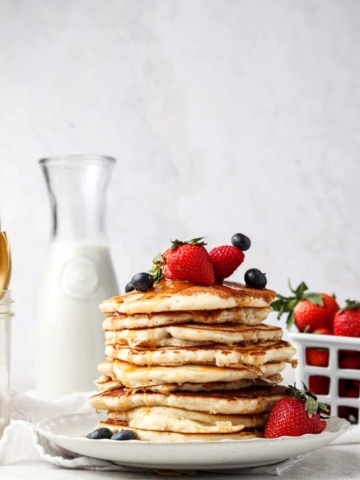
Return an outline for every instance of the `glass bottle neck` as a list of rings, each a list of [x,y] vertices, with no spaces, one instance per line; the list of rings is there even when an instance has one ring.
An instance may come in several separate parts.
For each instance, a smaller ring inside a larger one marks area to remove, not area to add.
[[[51,240],[56,241],[85,241],[103,243],[106,238],[106,228],[105,224],[106,210],[106,192],[110,177],[115,161],[112,157],[78,155],[50,158],[39,160],[45,178],[51,205],[52,221]]]

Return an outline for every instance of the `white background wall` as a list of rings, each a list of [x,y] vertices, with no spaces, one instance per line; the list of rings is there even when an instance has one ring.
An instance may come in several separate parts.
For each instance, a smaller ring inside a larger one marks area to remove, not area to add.
[[[253,245],[235,279],[241,280],[246,267],[257,266],[267,273],[269,287],[286,294],[289,277],[295,286],[304,279],[313,290],[335,292],[341,302],[346,298],[360,298],[359,206],[360,98],[360,3],[356,0],[32,0],[0,0],[0,212],[2,225],[11,239],[14,266],[12,284],[16,315],[13,326],[13,385],[15,389],[32,388],[36,299],[47,249],[50,227],[50,212],[45,185],[37,160],[42,157],[71,153],[104,153],[119,159],[108,192],[108,234],[119,282],[123,286],[136,271],[147,269],[154,255],[167,246],[170,239],[206,235],[210,246],[229,242],[232,233],[240,230],[252,237]]]

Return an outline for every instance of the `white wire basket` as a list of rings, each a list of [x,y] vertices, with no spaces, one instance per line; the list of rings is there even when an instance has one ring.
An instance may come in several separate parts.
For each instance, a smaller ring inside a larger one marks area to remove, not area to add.
[[[316,395],[318,400],[328,405],[330,410],[330,415],[345,418],[354,426],[360,430],[359,416],[360,412],[360,365],[355,368],[341,368],[342,364],[342,359],[352,351],[351,355],[355,357],[358,364],[360,361],[360,338],[306,333],[289,333],[289,338],[291,342],[297,350],[298,365],[295,370],[295,378],[297,387],[301,388],[303,381]],[[328,353],[328,361],[326,366],[321,366],[311,365],[307,363],[307,348],[325,349]],[[344,385],[350,385],[354,387],[351,390],[351,394],[347,394]]]

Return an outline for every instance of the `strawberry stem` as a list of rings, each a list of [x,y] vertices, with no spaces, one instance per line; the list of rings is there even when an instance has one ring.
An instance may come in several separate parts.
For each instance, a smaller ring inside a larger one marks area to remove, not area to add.
[[[360,308],[360,302],[356,300],[351,300],[347,299],[345,302],[345,306],[339,311],[342,312],[343,312],[347,310],[351,310],[353,309]]]
[[[172,244],[170,248],[173,249],[175,249],[182,245],[188,244],[190,245],[194,245],[205,246],[206,244],[206,242],[202,241],[205,237],[199,237],[186,241],[182,241],[177,239],[171,241]]]
[[[318,402],[316,395],[310,391],[303,381],[302,384],[304,389],[300,390],[296,387],[296,384],[288,386],[287,390],[287,394],[290,396],[301,399],[304,403],[305,408],[310,418],[315,412],[320,414],[323,412],[328,412],[329,410],[328,406],[322,402]]]
[[[154,277],[154,283],[158,283],[163,277],[163,272],[162,267],[164,263],[163,255],[160,253],[156,255],[156,256],[153,260],[153,264],[151,269],[147,272]]]

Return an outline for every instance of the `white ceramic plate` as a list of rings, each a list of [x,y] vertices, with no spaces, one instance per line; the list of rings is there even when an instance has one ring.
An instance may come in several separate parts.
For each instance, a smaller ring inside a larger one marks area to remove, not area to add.
[[[99,418],[92,415],[67,415],[44,421],[39,425],[38,432],[56,445],[76,454],[104,460],[108,460],[125,466],[152,469],[201,470],[227,470],[277,464],[295,456],[305,454],[328,444],[345,432],[349,424],[346,420],[333,417],[329,419],[326,430],[320,434],[297,437],[283,437],[276,439],[227,440],[210,442],[193,441],[184,443],[156,442],[147,442],[134,440],[120,441],[106,439],[98,440],[85,439],[86,434],[93,430]]]

